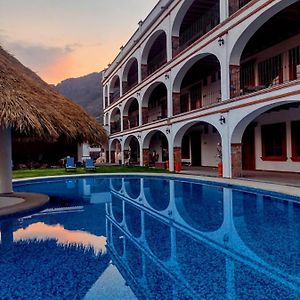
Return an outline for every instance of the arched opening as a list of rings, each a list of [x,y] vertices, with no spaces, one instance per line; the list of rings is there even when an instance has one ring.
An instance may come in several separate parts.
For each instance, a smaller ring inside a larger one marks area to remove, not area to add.
[[[149,133],[146,137],[144,141],[143,150],[144,165],[147,166],[153,166],[157,168],[166,168],[166,163],[169,159],[168,148],[168,140],[166,136],[160,131],[156,131]]]
[[[221,72],[220,64],[216,56],[212,55],[208,55],[195,62],[193,61],[198,58],[193,59],[184,66],[175,79],[173,91],[173,113],[174,115],[190,111],[216,103],[221,101]]]
[[[123,93],[125,93],[131,89],[138,84],[138,63],[136,58],[132,58],[127,64],[124,70],[123,77]]]
[[[143,100],[142,109],[142,118],[143,124],[151,123],[152,122],[163,119],[167,118],[167,89],[164,83],[156,83],[155,84],[151,86],[147,92],[146,92]]]
[[[132,165],[139,165],[140,163],[140,144],[138,139],[134,136],[129,136],[126,140],[124,146],[124,154],[125,164]]]
[[[108,107],[109,103],[108,102],[108,87],[106,84],[104,87],[104,95],[105,99],[104,97],[104,103],[105,107],[104,108]]]
[[[112,80],[110,86],[110,104],[114,103],[116,100],[120,98],[120,80],[119,76],[115,76]]]
[[[122,153],[122,147],[120,141],[117,139],[116,139],[112,142],[111,147],[111,163],[116,163],[121,164],[122,162],[122,156],[121,151]]]
[[[137,127],[139,126],[139,104],[137,100],[138,99],[132,98],[126,104],[124,109],[123,118],[123,126],[124,130],[125,130]]]
[[[121,115],[120,110],[119,108],[115,108],[112,112],[111,114],[110,123],[110,132],[111,134],[122,131],[121,130]]]
[[[145,79],[145,78],[153,73],[163,65],[167,62],[167,42],[166,44],[167,38],[166,33],[163,31],[158,31],[151,37],[145,47],[142,58],[142,78]]]
[[[249,94],[300,78],[300,3],[299,1],[287,7],[279,12],[269,19],[252,34],[252,27],[247,28],[244,34],[237,43],[232,53],[230,70],[231,76],[231,81],[230,86],[232,98],[241,95]],[[251,37],[244,47],[243,42],[247,37]],[[257,19],[256,26],[259,21]]]
[[[216,175],[216,168],[221,160],[220,150],[219,148],[221,144],[221,137],[217,129],[213,126],[205,122],[193,122],[181,128],[175,137],[174,146],[175,167],[177,164],[181,165],[181,168],[191,170],[199,170],[206,174]]]
[[[261,176],[258,171],[269,171],[273,172],[273,177],[277,177],[274,172],[289,172],[300,173],[300,138],[299,134],[300,130],[300,102],[296,102],[280,105],[276,105],[270,109],[266,109],[258,116],[250,121],[245,130],[240,133],[242,137],[241,142],[241,150],[242,172],[238,173],[237,170],[233,170],[233,176],[243,175],[243,177],[254,177]]]
[[[197,0],[193,1],[187,1],[184,3],[175,20],[173,30],[173,36],[172,40],[173,46],[173,57],[179,53],[204,35],[219,24],[220,20],[220,9],[219,4],[220,0]]]

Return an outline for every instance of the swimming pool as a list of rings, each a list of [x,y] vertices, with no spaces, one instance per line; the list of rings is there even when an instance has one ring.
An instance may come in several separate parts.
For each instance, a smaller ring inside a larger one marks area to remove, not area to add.
[[[300,294],[300,205],[295,198],[223,185],[184,179],[160,177],[109,176],[91,176],[41,180],[15,183],[14,190],[19,191],[48,193],[51,197],[51,202],[45,210],[20,217],[1,220],[0,274],[0,298],[17,299],[298,299]]]

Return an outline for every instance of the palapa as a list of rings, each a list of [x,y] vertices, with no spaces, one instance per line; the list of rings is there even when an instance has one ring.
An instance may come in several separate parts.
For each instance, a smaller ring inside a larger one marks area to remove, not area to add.
[[[95,119],[90,116],[78,105],[61,95],[32,71],[21,64],[18,60],[8,53],[0,46],[0,126],[3,128],[9,128],[27,136],[33,136],[37,138],[49,140],[54,140],[62,136],[73,141],[80,143],[84,142],[97,143],[104,143],[108,140],[105,130]]]

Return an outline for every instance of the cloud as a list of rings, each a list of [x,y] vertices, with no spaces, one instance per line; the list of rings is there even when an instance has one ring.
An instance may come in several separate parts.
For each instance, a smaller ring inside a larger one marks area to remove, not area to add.
[[[16,41],[9,39],[9,37],[0,32],[0,43],[6,50],[12,54],[24,64],[36,72],[39,73],[51,65],[56,63],[57,61],[67,57],[77,50],[77,49],[82,47],[82,45],[78,43],[71,44],[67,44],[61,47],[48,46],[40,44],[32,44],[28,42],[24,41]]]

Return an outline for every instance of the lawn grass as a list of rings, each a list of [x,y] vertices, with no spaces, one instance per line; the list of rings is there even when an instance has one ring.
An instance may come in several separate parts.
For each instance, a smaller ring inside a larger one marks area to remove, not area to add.
[[[71,175],[82,174],[117,173],[141,172],[152,173],[168,173],[167,170],[135,166],[102,166],[100,167],[96,167],[96,171],[87,171],[83,168],[77,168],[76,171],[67,171],[63,168],[41,169],[36,169],[14,170],[13,173],[13,179],[24,178],[28,178],[48,176],[56,176]]]

